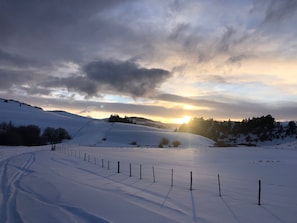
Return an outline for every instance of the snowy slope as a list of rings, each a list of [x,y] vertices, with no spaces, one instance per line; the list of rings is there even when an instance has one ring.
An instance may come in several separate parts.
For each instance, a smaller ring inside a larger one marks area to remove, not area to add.
[[[39,126],[43,132],[46,127],[65,128],[73,138],[68,143],[92,146],[115,146],[128,147],[126,146],[157,147],[162,139],[163,138],[167,138],[171,143],[177,139],[181,143],[180,147],[188,148],[189,147],[196,147],[200,145],[212,145],[213,141],[200,136],[184,133],[178,133],[174,132],[170,129],[162,129],[133,124],[113,123],[106,122],[105,120],[98,120],[80,116],[61,111],[44,111],[41,109],[15,101],[0,99],[0,122],[7,122],[11,121],[14,125],[28,125],[33,124]]]
[[[112,222],[116,223],[161,222],[180,222],[219,223],[223,222],[234,223],[244,223],[257,222],[277,223],[281,222],[296,223],[297,215],[297,189],[296,171],[297,167],[297,155],[296,150],[284,150],[271,148],[228,148],[220,149],[212,147],[201,147],[193,149],[172,149],[111,148],[83,147],[64,144],[57,147],[58,151],[52,152],[48,146],[35,148],[17,147],[0,147],[0,222],[7,223],[15,222],[28,223],[42,222],[47,223],[97,222],[101,223]],[[261,206],[258,205],[258,179],[262,180],[262,193]],[[222,197],[219,196],[217,178],[220,173]],[[190,170],[193,174],[193,191],[190,190]],[[152,166],[155,172],[155,182],[153,182]],[[132,173],[130,178],[129,167],[131,162]],[[118,173],[118,161],[120,161],[120,173]],[[140,179],[140,163],[142,167],[142,175]],[[172,168],[174,172],[171,182]]]
[[[31,124],[39,126],[43,131],[47,127],[55,127],[53,128],[63,127],[68,130],[71,135],[78,131],[84,124],[90,121],[90,119],[84,117],[72,115],[68,113],[64,112],[54,112],[44,111],[40,108],[34,107],[30,105],[11,100],[0,99],[0,122],[12,122],[15,126],[24,125],[29,125]]]

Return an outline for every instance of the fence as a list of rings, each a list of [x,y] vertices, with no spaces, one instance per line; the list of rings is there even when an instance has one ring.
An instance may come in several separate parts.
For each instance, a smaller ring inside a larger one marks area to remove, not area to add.
[[[121,160],[113,159],[105,159],[104,157],[100,157],[83,152],[77,149],[73,149],[64,145],[60,145],[56,147],[56,151],[97,166],[108,171],[112,171],[115,173],[125,175],[128,177],[133,177],[139,180],[147,180],[154,184],[157,183],[192,191],[198,189],[204,193],[209,193],[219,197],[226,196],[235,196],[234,194],[240,191],[241,195],[239,196],[243,197],[256,205],[262,205],[262,195],[263,185],[271,192],[271,187],[276,186],[273,184],[263,184],[260,178],[258,181],[253,182],[253,192],[251,192],[250,184],[252,183],[248,182],[246,187],[242,179],[230,178],[230,176],[223,176],[219,174],[212,176],[200,174],[195,175],[193,171],[184,172],[181,174],[177,169],[153,165],[145,165],[141,163],[123,162]],[[284,197],[280,194],[275,196]],[[176,177],[175,172],[179,172]],[[268,197],[268,192],[264,194]]]

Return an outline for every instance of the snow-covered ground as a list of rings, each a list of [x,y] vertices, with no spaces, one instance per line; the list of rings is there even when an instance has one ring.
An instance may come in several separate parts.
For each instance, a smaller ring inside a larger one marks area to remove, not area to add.
[[[179,149],[168,148],[164,149],[124,148],[103,148],[74,146],[67,144],[57,145],[57,151],[50,151],[50,146],[36,147],[0,147],[0,222],[141,222],[243,222],[277,222],[288,222],[296,223],[297,217],[297,181],[296,177],[297,161],[297,149],[278,148],[254,148],[240,147],[224,149],[204,146],[199,148]],[[258,206],[258,182],[260,178],[262,183],[262,191],[261,206]],[[217,173],[220,175],[222,197],[219,197]],[[191,170],[193,174],[193,191],[190,190],[190,174]],[[155,184],[153,180],[153,166],[155,174]],[[120,164],[120,173],[118,173],[118,160]],[[130,162],[132,175],[130,178]],[[140,178],[140,164],[142,173]],[[173,168],[173,182],[171,180]]]
[[[137,125],[114,123],[82,117],[63,112],[49,112],[13,101],[6,102],[0,99],[0,122],[12,122],[16,125],[36,124],[42,129],[49,127],[61,127],[68,130],[74,139],[55,146],[57,151],[51,151],[50,146],[30,147],[12,147],[0,146],[0,223],[64,222],[124,222],[194,222],[205,223],[214,222],[243,223],[248,222],[297,223],[297,141],[272,146],[220,148],[213,147],[213,141],[200,136],[183,133],[176,133],[169,129],[160,129]],[[157,148],[162,138],[166,138],[171,142],[178,140],[182,144],[177,148]],[[258,205],[258,192],[259,180],[261,180],[261,206]],[[222,197],[219,196],[218,173],[220,177]],[[193,178],[192,190],[190,190],[190,171]]]

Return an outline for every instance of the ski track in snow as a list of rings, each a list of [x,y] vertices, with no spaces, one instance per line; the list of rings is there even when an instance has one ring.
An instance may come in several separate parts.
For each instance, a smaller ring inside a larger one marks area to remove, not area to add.
[[[1,180],[2,202],[0,214],[0,222],[16,222],[22,223],[23,221],[18,211],[17,206],[17,185],[22,176],[26,175],[29,171],[30,166],[34,163],[35,159],[34,155],[30,152],[29,154],[16,156],[11,159],[7,159],[1,162],[1,171],[0,176]],[[21,163],[16,165],[12,162],[15,160],[19,161],[19,158]],[[9,176],[9,172],[13,172],[12,174],[13,175]]]
[[[25,189],[21,184],[21,179],[32,172],[30,168],[35,162],[35,153],[27,153],[25,154],[15,155],[1,161],[0,164],[0,189],[1,187],[0,196],[0,223],[20,223],[27,222],[22,217],[22,213],[18,210],[23,207],[18,207],[18,199],[21,195],[26,197],[34,203],[38,203],[46,208],[50,207],[61,213],[63,217],[59,222],[64,222],[66,219],[66,222],[86,222],[107,223],[108,221],[91,214],[81,208],[76,207],[63,204],[57,204],[57,201],[49,199],[37,193],[32,190]],[[82,221],[78,221],[79,218]]]
[[[158,209],[162,210],[166,209],[166,211],[173,213],[178,213],[185,216],[188,214],[172,202],[170,202],[169,197],[172,187],[170,187],[169,191],[164,195],[161,193],[155,192],[150,189],[151,186],[155,184],[149,183],[144,180],[145,186],[142,184],[137,186],[136,183],[140,183],[140,179],[131,178],[123,173],[120,174],[120,175],[115,172],[109,173],[105,170],[100,168],[99,171],[90,170],[87,168],[77,166],[77,160],[66,160],[62,157],[57,158],[51,157],[51,160],[60,164],[66,167],[70,165],[78,171],[88,174],[93,175],[93,177],[100,177],[108,181],[104,185],[100,185],[94,186],[85,182],[83,184],[94,189],[100,189],[100,190],[113,193],[114,192],[114,188],[109,189],[108,185],[112,184],[117,187],[117,193],[119,193],[128,196],[133,199],[128,202],[130,202],[145,209],[147,209],[147,204],[151,204],[149,205],[155,208],[152,209]],[[82,184],[82,182],[76,179],[68,178],[67,180],[78,184]],[[115,179],[114,176],[118,176]],[[143,205],[144,202],[146,205]],[[88,164],[92,165],[91,163]]]

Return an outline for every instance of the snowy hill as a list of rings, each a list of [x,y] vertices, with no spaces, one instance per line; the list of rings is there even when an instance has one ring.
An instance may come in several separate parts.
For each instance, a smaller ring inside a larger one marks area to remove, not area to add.
[[[163,129],[141,125],[117,123],[110,123],[105,120],[101,120],[84,117],[72,114],[62,111],[45,111],[39,108],[13,100],[0,99],[0,122],[12,122],[15,126],[24,125],[36,125],[40,127],[42,132],[46,127],[63,128],[68,131],[72,138],[68,143],[92,146],[111,147],[109,146],[124,147],[135,147],[139,146],[144,147],[158,147],[163,138],[167,139],[170,143],[167,145],[162,145],[165,147],[172,146],[173,141],[177,141],[181,144],[178,146],[186,148],[209,145],[207,146],[213,145],[213,141],[201,136],[185,133],[179,133],[175,132],[171,129]]]
[[[0,223],[53,223],[70,223],[74,222],[85,223],[93,222],[106,223],[110,222],[121,223],[147,222],[162,223],[219,223],[223,222],[234,223],[266,222],[273,223],[296,223],[297,215],[296,209],[297,185],[296,175],[297,161],[297,141],[274,146],[217,148],[210,146],[214,143],[205,137],[133,124],[113,123],[83,117],[60,111],[50,112],[15,101],[7,101],[0,99],[0,122],[12,122],[16,125],[24,125],[35,124],[44,129],[48,126],[66,128],[73,137],[72,140],[57,145],[56,151],[51,151],[49,145],[37,147],[22,147],[0,146]],[[157,147],[163,138],[169,139],[171,146],[174,139],[183,143],[177,148],[152,148],[146,149],[142,147]],[[261,185],[261,195],[259,200],[259,185]]]

